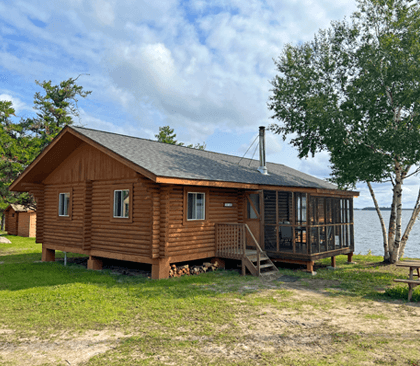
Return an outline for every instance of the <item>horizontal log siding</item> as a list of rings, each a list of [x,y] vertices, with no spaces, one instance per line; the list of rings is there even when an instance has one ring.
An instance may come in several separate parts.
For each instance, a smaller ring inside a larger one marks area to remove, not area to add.
[[[121,185],[120,181],[98,182],[92,182],[92,189],[91,224],[90,250],[99,250],[117,254],[151,256],[152,206],[152,196],[148,190],[147,185],[144,180],[139,181],[135,180],[130,181],[126,179],[126,183],[133,183],[133,202],[129,203],[133,205],[133,218],[132,222],[124,222],[123,218],[120,222],[111,221],[112,217],[112,197],[111,193],[114,189],[115,184]]]
[[[24,237],[29,237],[31,214],[30,212],[20,212],[19,215],[18,229],[17,230],[18,234],[16,235]]]
[[[67,192],[69,185],[64,188],[62,188],[52,185],[47,185],[44,190],[43,225],[43,231],[42,235],[44,244],[48,246],[60,245],[64,245],[68,247],[82,248],[83,221],[84,217],[83,212],[83,206],[84,192],[82,186],[73,186],[72,190],[71,209],[71,221],[70,219],[58,217],[58,195],[60,191]]]
[[[170,256],[191,255],[198,256],[201,252],[204,258],[210,252],[215,251],[215,223],[238,222],[243,219],[243,212],[241,198],[242,194],[236,190],[224,189],[210,189],[208,192],[208,216],[206,221],[202,224],[195,222],[184,222],[184,215],[186,215],[184,204],[184,188],[181,186],[174,186],[170,194],[169,200],[170,204],[169,213],[169,230],[167,233],[167,240],[166,255]],[[192,187],[191,191],[200,192],[201,188]],[[232,203],[234,207],[224,207],[224,203]],[[161,233],[165,232],[164,228],[161,226]]]
[[[33,195],[36,201],[37,208],[34,220],[35,229],[36,243],[43,243],[44,223],[44,217],[45,213],[44,210],[45,206],[44,185],[37,185],[29,189],[29,193]]]
[[[18,213],[16,213],[11,207],[6,213],[6,221],[5,228],[8,234],[11,235],[17,235],[17,225]],[[11,216],[14,214],[14,217]]]

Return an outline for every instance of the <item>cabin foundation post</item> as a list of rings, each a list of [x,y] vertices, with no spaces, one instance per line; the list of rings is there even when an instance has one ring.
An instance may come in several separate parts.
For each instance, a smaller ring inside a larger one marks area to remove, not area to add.
[[[87,265],[87,269],[92,270],[102,270],[102,264],[103,264],[101,259],[97,257],[91,256],[90,255],[88,261]]]
[[[331,266],[332,268],[336,268],[336,260],[335,256],[332,256],[331,259]]]
[[[353,252],[352,252],[348,254],[347,253],[348,259],[348,263],[352,263]]]
[[[312,273],[313,271],[314,261],[308,261],[307,263],[306,261],[307,267],[307,272],[308,272]]]
[[[152,264],[152,269],[151,278],[154,279],[162,279],[169,278],[169,274],[170,266],[169,258],[162,258],[157,261],[157,263]]]
[[[46,248],[47,247],[42,246],[42,258],[41,258],[43,262],[54,262],[55,260],[55,250]]]

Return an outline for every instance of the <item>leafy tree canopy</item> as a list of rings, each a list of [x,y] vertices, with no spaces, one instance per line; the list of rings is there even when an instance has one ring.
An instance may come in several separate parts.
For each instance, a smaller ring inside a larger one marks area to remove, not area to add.
[[[312,41],[296,46],[286,44],[281,55],[275,62],[279,74],[271,81],[273,88],[268,106],[274,112],[272,117],[282,124],[272,124],[271,129],[284,137],[291,136],[291,142],[298,150],[301,158],[323,151],[329,151],[332,171],[331,180],[341,187],[354,187],[357,181],[372,182],[392,181],[393,187],[393,197],[389,233],[390,237],[389,250],[394,249],[398,256],[401,234],[396,223],[400,218],[402,184],[412,167],[417,173],[420,156],[420,6],[418,1],[400,0],[358,0],[358,11],[352,15],[352,21],[333,22],[329,29],[319,31]],[[406,230],[403,240],[409,237]],[[388,245],[384,237],[384,247]]]
[[[403,171],[420,161],[420,150],[417,145],[420,138],[420,7],[418,2],[402,0],[359,0],[358,5],[359,11],[353,15],[352,22],[334,22],[329,29],[320,31],[312,41],[298,46],[287,45],[276,62],[279,75],[272,80],[273,92],[268,106],[274,113],[273,118],[280,120],[282,125],[272,124],[271,129],[285,137],[294,133],[291,143],[298,148],[300,158],[323,150],[330,151],[333,171],[332,180],[344,186],[354,186],[357,181],[380,181],[391,178],[395,171],[395,161],[399,162]]]
[[[11,203],[19,203],[35,209],[35,203],[31,195],[24,193],[9,192],[8,187],[23,171],[41,151],[65,126],[73,123],[73,117],[79,117],[77,106],[78,97],[86,98],[91,92],[84,91],[82,87],[76,84],[77,78],[71,78],[53,86],[51,81],[35,82],[43,88],[43,93],[37,92],[34,97],[34,107],[36,111],[36,116],[23,119],[14,123],[11,117],[16,115],[11,101],[0,101],[0,213]]]

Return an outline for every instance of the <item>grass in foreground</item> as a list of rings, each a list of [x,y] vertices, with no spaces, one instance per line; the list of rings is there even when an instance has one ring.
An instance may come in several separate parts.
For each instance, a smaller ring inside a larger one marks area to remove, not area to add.
[[[61,341],[76,342],[86,332],[92,332],[92,339],[85,351],[86,355],[95,345],[95,337],[106,331],[112,334],[122,334],[97,355],[78,362],[87,365],[164,365],[168,364],[251,365],[353,365],[357,364],[420,365],[420,354],[416,332],[402,332],[400,325],[404,323],[420,328],[418,303],[406,303],[408,289],[394,285],[393,278],[406,278],[408,270],[380,264],[381,258],[372,256],[354,256],[355,264],[345,264],[346,257],[337,257],[337,270],[328,270],[329,260],[318,262],[317,276],[290,269],[280,269],[280,275],[300,277],[293,287],[279,280],[266,281],[250,276],[243,277],[234,271],[219,271],[203,275],[156,281],[141,277],[132,277],[112,274],[108,271],[88,271],[83,267],[75,264],[64,267],[62,263],[41,263],[41,246],[32,239],[8,236],[12,241],[12,245],[0,245],[0,353],[0,364],[18,365],[20,361],[1,354],[1,344],[10,344],[19,349],[20,342],[37,339],[42,342]],[[64,351],[56,356],[60,361],[50,358],[46,365],[68,364],[61,358]],[[418,287],[412,299],[420,302],[420,292]],[[2,334],[2,328],[10,331]]]

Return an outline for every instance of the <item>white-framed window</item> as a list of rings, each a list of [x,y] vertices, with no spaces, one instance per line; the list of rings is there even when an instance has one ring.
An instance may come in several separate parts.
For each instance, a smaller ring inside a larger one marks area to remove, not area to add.
[[[205,193],[188,192],[187,201],[187,207],[188,205],[187,214],[187,220],[205,220]]]
[[[61,216],[68,217],[69,215],[70,194],[71,193],[59,193],[59,216]]]
[[[129,218],[130,206],[130,197],[129,190],[114,190],[114,195],[113,216],[115,218]]]

